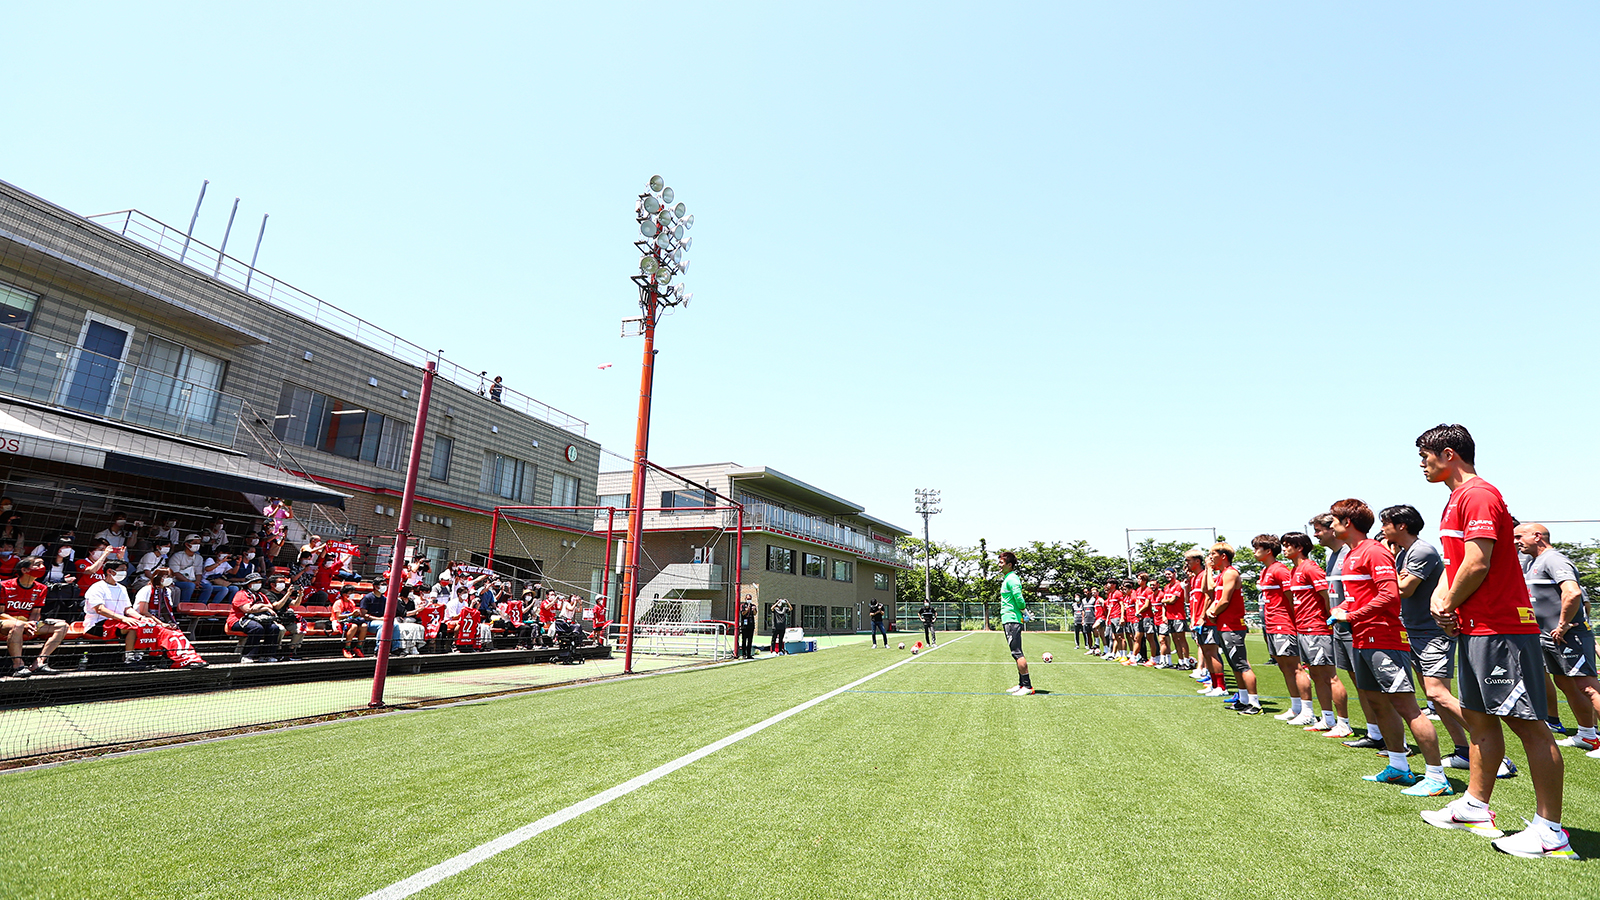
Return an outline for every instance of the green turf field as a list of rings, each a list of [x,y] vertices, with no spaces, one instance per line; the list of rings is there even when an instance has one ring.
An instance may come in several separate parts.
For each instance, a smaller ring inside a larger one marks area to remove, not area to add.
[[[950,897],[1201,897],[1485,896],[1592,897],[1600,863],[1526,861],[1494,853],[1485,839],[1424,824],[1416,810],[1443,804],[1359,780],[1382,767],[1380,759],[1264,717],[1241,718],[1198,696],[1182,673],[1129,668],[1083,657],[1063,635],[1027,635],[1030,657],[1053,649],[1058,662],[1034,665],[1038,696],[1017,699],[1002,692],[1015,679],[1000,634],[950,635],[943,645],[414,894],[421,898]],[[12,807],[0,896],[21,898],[362,897],[910,656],[857,642],[823,652],[616,681],[495,701],[384,716],[0,775]],[[1579,854],[1600,858],[1600,763],[1568,750],[1565,821]],[[1533,812],[1532,786],[1525,777],[1500,782],[1492,803],[1510,831]],[[1275,672],[1258,666],[1263,695],[1283,695]]]

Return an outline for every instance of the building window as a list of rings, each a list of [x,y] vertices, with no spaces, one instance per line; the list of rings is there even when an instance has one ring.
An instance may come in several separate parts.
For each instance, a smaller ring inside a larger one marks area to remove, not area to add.
[[[832,618],[830,630],[836,632],[846,632],[854,630],[853,623],[853,610],[849,607],[832,607]]]
[[[661,506],[664,514],[671,515],[670,510],[678,508],[691,508],[698,512],[701,508],[713,505],[711,496],[706,492],[698,490],[661,491]]]
[[[403,447],[407,440],[405,423],[352,404],[285,382],[274,423],[274,432],[284,443],[309,447],[349,458],[370,462],[382,468],[397,469]]]
[[[794,551],[789,548],[773,545],[767,545],[767,570],[790,574],[794,574],[795,568]]]
[[[15,369],[26,343],[27,329],[37,305],[39,296],[4,283],[0,283],[0,326],[6,326],[0,329],[0,368]]]
[[[807,577],[820,578],[826,578],[826,559],[821,555],[803,552],[801,574]]]
[[[828,606],[801,606],[801,625],[807,632],[827,632],[827,622]]]
[[[221,359],[197,352],[181,345],[161,338],[150,337],[145,348],[142,368],[134,370],[130,402],[147,414],[185,418],[195,421],[211,422],[216,418],[226,363]]]
[[[490,451],[485,458],[483,475],[480,484],[480,492],[525,503],[532,501],[533,468],[524,461]]]
[[[453,439],[436,435],[434,442],[429,476],[433,481],[448,482],[450,466],[453,454]]]
[[[852,562],[846,560],[834,560],[832,564],[832,576],[834,581],[849,582],[853,582],[853,567]]]
[[[891,581],[890,576],[886,573],[878,572],[873,574],[874,590],[891,590]]]
[[[629,493],[616,494],[600,495],[597,499],[597,505],[601,507],[614,507],[620,510],[631,508],[631,497]]]
[[[554,473],[551,502],[554,506],[577,506],[579,479],[562,473]]]

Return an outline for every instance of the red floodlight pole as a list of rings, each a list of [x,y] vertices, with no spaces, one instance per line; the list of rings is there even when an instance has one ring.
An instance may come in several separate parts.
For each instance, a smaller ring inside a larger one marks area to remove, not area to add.
[[[638,274],[631,277],[640,292],[641,323],[644,342],[632,485],[623,611],[626,622],[624,673],[632,673],[636,600],[640,588],[639,571],[642,552],[645,476],[647,465],[651,405],[653,388],[654,335],[661,307],[686,306],[691,296],[680,286],[671,286],[672,279],[688,267],[684,257],[693,241],[684,234],[693,224],[693,216],[688,216],[685,204],[676,201],[675,193],[660,176],[651,176],[647,192],[638,195],[636,218],[643,239],[633,243],[642,253]]]
[[[427,415],[433,381],[436,373],[436,362],[428,361],[425,367],[413,435],[394,548],[391,560],[389,583],[387,587],[384,619],[376,658],[373,685],[369,707],[375,708],[383,706],[383,695],[391,646],[393,642],[399,591],[404,581],[404,553],[408,542]]]

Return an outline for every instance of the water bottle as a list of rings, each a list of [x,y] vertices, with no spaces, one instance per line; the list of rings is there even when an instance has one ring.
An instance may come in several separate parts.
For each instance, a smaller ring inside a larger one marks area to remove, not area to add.
[[[85,671],[88,667],[88,654],[86,650],[81,654],[76,668],[79,671]]]

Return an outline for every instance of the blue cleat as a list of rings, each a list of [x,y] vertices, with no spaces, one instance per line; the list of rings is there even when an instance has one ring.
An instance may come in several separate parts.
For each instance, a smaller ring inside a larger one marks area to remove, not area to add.
[[[1419,782],[1419,776],[1408,769],[1402,769],[1387,765],[1379,774],[1368,776],[1363,776],[1363,780],[1387,784],[1396,784],[1409,787]]]

